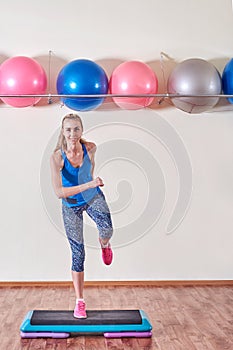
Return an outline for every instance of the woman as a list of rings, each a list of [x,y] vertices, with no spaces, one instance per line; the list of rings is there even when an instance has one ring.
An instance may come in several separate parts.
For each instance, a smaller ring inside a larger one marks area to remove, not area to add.
[[[63,118],[61,131],[56,148],[50,159],[52,180],[54,190],[57,196],[62,199],[62,213],[66,234],[69,241],[72,253],[72,278],[76,296],[76,304],[74,310],[74,317],[79,318],[86,318],[85,302],[83,298],[84,276],[84,266],[85,254],[83,232],[83,214],[84,210],[93,219],[97,226],[99,233],[99,239],[102,250],[102,257],[103,261],[106,265],[110,265],[112,261],[113,255],[109,241],[113,232],[110,212],[103,193],[100,188],[104,185],[102,179],[98,177],[93,180],[94,164],[94,159],[96,148],[94,143],[85,141],[82,137],[83,129],[82,119],[76,114],[68,114]]]

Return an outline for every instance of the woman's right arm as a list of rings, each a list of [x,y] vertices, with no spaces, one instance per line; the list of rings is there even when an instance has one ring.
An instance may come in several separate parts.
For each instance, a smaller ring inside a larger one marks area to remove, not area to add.
[[[53,153],[50,159],[51,174],[53,187],[56,195],[60,198],[66,198],[74,195],[84,191],[90,188],[94,188],[98,186],[103,186],[103,182],[102,181],[99,177],[89,182],[79,185],[70,187],[66,187],[62,186],[62,181],[60,172],[62,167],[63,160],[61,154],[58,152],[54,152],[56,153]]]

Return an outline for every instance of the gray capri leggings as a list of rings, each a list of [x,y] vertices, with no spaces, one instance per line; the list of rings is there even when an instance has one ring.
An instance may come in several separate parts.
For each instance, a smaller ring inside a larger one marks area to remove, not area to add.
[[[90,202],[82,206],[68,207],[63,202],[62,208],[62,212],[64,224],[65,229],[67,237],[69,241],[72,253],[72,270],[78,272],[84,271],[85,250],[84,246],[83,229],[83,212],[86,211],[86,212],[96,224],[99,234],[100,238],[106,239],[106,238],[110,239],[113,233],[112,222],[110,212],[103,193],[101,192],[94,197]]]

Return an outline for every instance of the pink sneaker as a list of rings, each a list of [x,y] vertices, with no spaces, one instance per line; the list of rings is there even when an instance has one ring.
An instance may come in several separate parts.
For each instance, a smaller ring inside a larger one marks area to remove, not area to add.
[[[73,315],[76,318],[87,318],[85,307],[85,302],[81,300],[79,300],[76,304]]]
[[[100,241],[102,252],[102,259],[105,265],[110,265],[112,262],[113,258],[113,254],[110,243],[109,242],[107,247],[103,247],[103,246]]]

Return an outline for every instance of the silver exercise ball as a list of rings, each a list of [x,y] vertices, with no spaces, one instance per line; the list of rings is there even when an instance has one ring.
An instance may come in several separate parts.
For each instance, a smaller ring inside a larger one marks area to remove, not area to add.
[[[221,76],[214,65],[202,59],[195,58],[186,60],[178,64],[171,73],[169,77],[167,86],[168,88],[168,93],[174,94],[191,95],[212,95],[221,94],[222,86]],[[173,104],[178,108],[189,113],[200,113],[210,109],[217,104],[219,97],[176,97],[172,99]]]

